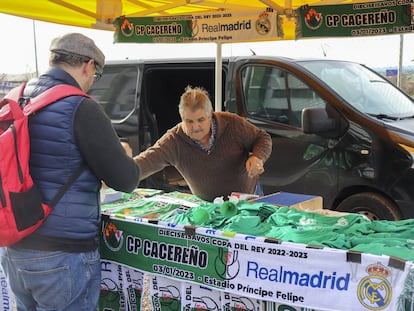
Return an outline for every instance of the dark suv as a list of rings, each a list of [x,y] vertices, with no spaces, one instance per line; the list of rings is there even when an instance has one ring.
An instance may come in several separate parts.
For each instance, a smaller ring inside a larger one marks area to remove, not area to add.
[[[252,123],[268,132],[273,140],[273,152],[265,167],[261,180],[265,194],[282,191],[323,196],[324,208],[366,214],[369,218],[394,220],[414,217],[414,172],[413,168],[414,144],[414,106],[411,98],[381,76],[363,65],[346,61],[320,60],[295,60],[284,58],[251,56],[246,57],[223,59],[221,89],[224,99],[218,106],[223,110],[233,112],[246,117]],[[96,83],[90,93],[100,102],[111,119],[119,135],[128,139],[136,154],[150,146],[169,128],[180,122],[177,105],[181,94],[187,85],[202,86],[209,91],[213,100],[215,92],[215,59],[194,59],[176,60],[158,60],[107,62],[102,79]],[[181,177],[173,168],[168,168],[144,181],[140,186],[172,190],[186,191],[186,186]]]

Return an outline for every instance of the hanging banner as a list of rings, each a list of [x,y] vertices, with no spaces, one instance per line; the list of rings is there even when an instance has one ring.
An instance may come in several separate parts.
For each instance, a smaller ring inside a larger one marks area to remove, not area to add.
[[[0,285],[1,289],[0,298],[0,310],[8,311],[9,310],[14,310],[13,303],[13,294],[12,294],[7,282],[5,275],[4,275],[1,266],[0,269]]]
[[[196,43],[215,42],[228,43],[250,41],[263,41],[274,40],[280,37],[277,25],[277,15],[275,11],[271,9],[266,9],[268,10],[255,13],[247,12],[213,12],[198,14],[149,17],[119,17],[115,21],[116,30],[114,36],[114,42],[123,43]]]
[[[343,37],[366,36],[393,34],[412,32],[411,3],[407,0],[399,1],[386,1],[324,6],[304,6],[298,9],[297,13],[300,25],[299,37]]]
[[[263,301],[270,301],[295,306],[326,310],[347,310],[351,305],[360,310],[385,310],[389,311],[404,310],[398,297],[405,291],[410,297],[413,289],[411,285],[404,282],[412,268],[411,263],[385,256],[349,252],[335,249],[321,249],[299,244],[203,228],[187,227],[171,224],[135,222],[140,219],[128,220],[126,216],[123,220],[109,218],[102,221],[101,257],[103,261],[113,261],[140,270],[184,282],[202,285],[214,289]]]
[[[124,266],[120,264],[106,261],[101,261],[101,280],[100,295],[98,311],[139,311],[141,310],[146,311],[146,309],[141,309],[144,292],[143,293],[144,285],[144,273],[134,269]]]

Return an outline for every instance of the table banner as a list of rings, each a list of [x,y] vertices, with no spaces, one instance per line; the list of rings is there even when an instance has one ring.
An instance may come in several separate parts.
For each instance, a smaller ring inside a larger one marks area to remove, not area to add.
[[[160,277],[155,275],[150,275],[150,294],[152,305],[152,310],[165,311],[176,311],[183,310],[183,299],[186,295],[183,291],[184,283],[178,280],[173,279],[164,277]]]
[[[179,282],[166,277],[162,277],[155,275],[151,275],[151,296],[153,300],[153,309],[163,311],[181,310],[186,311],[207,310],[211,311],[228,310],[226,311],[237,310],[262,311],[262,301],[248,297],[217,290],[204,286],[187,282]]]
[[[143,289],[144,273],[130,267],[114,262],[102,260],[101,263],[101,283],[99,305],[98,311],[137,311],[141,310],[142,300],[144,293]]]
[[[11,292],[4,274],[1,267],[0,268],[0,285],[1,289],[0,304],[0,310],[6,311],[11,310],[9,311],[13,310],[13,295]]]
[[[249,310],[247,311],[319,311],[315,309],[303,308],[285,304],[263,301],[249,297],[226,292],[201,285],[152,274],[147,275],[149,282],[149,287],[141,289],[141,299],[131,299],[131,297],[137,297],[140,295],[131,294],[130,288],[123,285],[124,277],[133,268],[113,262],[103,260],[102,263],[105,272],[102,280],[101,291],[101,295],[99,303],[99,311],[128,311],[141,310],[146,311],[150,310],[161,311],[197,311],[201,310],[216,311]],[[143,298],[145,294],[145,290],[149,290],[150,305],[146,304]],[[107,272],[113,269],[112,273]]]
[[[348,310],[350,305],[360,310],[385,310],[394,311],[398,309],[398,295],[404,291],[404,283],[413,263],[389,257],[350,252],[328,248],[321,249],[302,244],[286,242],[203,228],[187,227],[159,222],[155,225],[143,219],[126,219],[107,218],[102,221],[102,233],[101,254],[103,259],[110,260],[154,274],[192,283],[196,283],[226,292],[261,300],[320,310]]]
[[[183,285],[183,304],[184,310],[223,310],[222,305],[222,296],[223,292],[219,290],[214,289],[202,285],[185,282]]]

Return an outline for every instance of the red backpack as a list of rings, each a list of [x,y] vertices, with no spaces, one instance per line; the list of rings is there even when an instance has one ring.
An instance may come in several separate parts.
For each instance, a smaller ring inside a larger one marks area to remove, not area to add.
[[[49,205],[43,203],[41,193],[33,182],[29,169],[30,149],[30,139],[28,125],[29,115],[48,105],[68,96],[78,95],[89,97],[86,93],[75,87],[63,84],[52,87],[36,97],[27,99],[22,97],[25,84],[12,90],[0,102],[0,247],[12,245],[33,232],[39,227],[50,213],[53,207],[61,198],[66,191],[82,172],[83,166],[78,169],[60,189]],[[22,110],[21,103],[25,104]]]

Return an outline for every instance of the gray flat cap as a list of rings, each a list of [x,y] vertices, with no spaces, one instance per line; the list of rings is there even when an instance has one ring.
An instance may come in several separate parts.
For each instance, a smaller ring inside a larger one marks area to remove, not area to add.
[[[82,56],[94,59],[98,73],[102,73],[105,61],[105,57],[101,50],[96,46],[93,40],[79,33],[70,33],[65,35],[58,37],[52,40],[50,47],[50,51],[58,53],[70,54]]]

